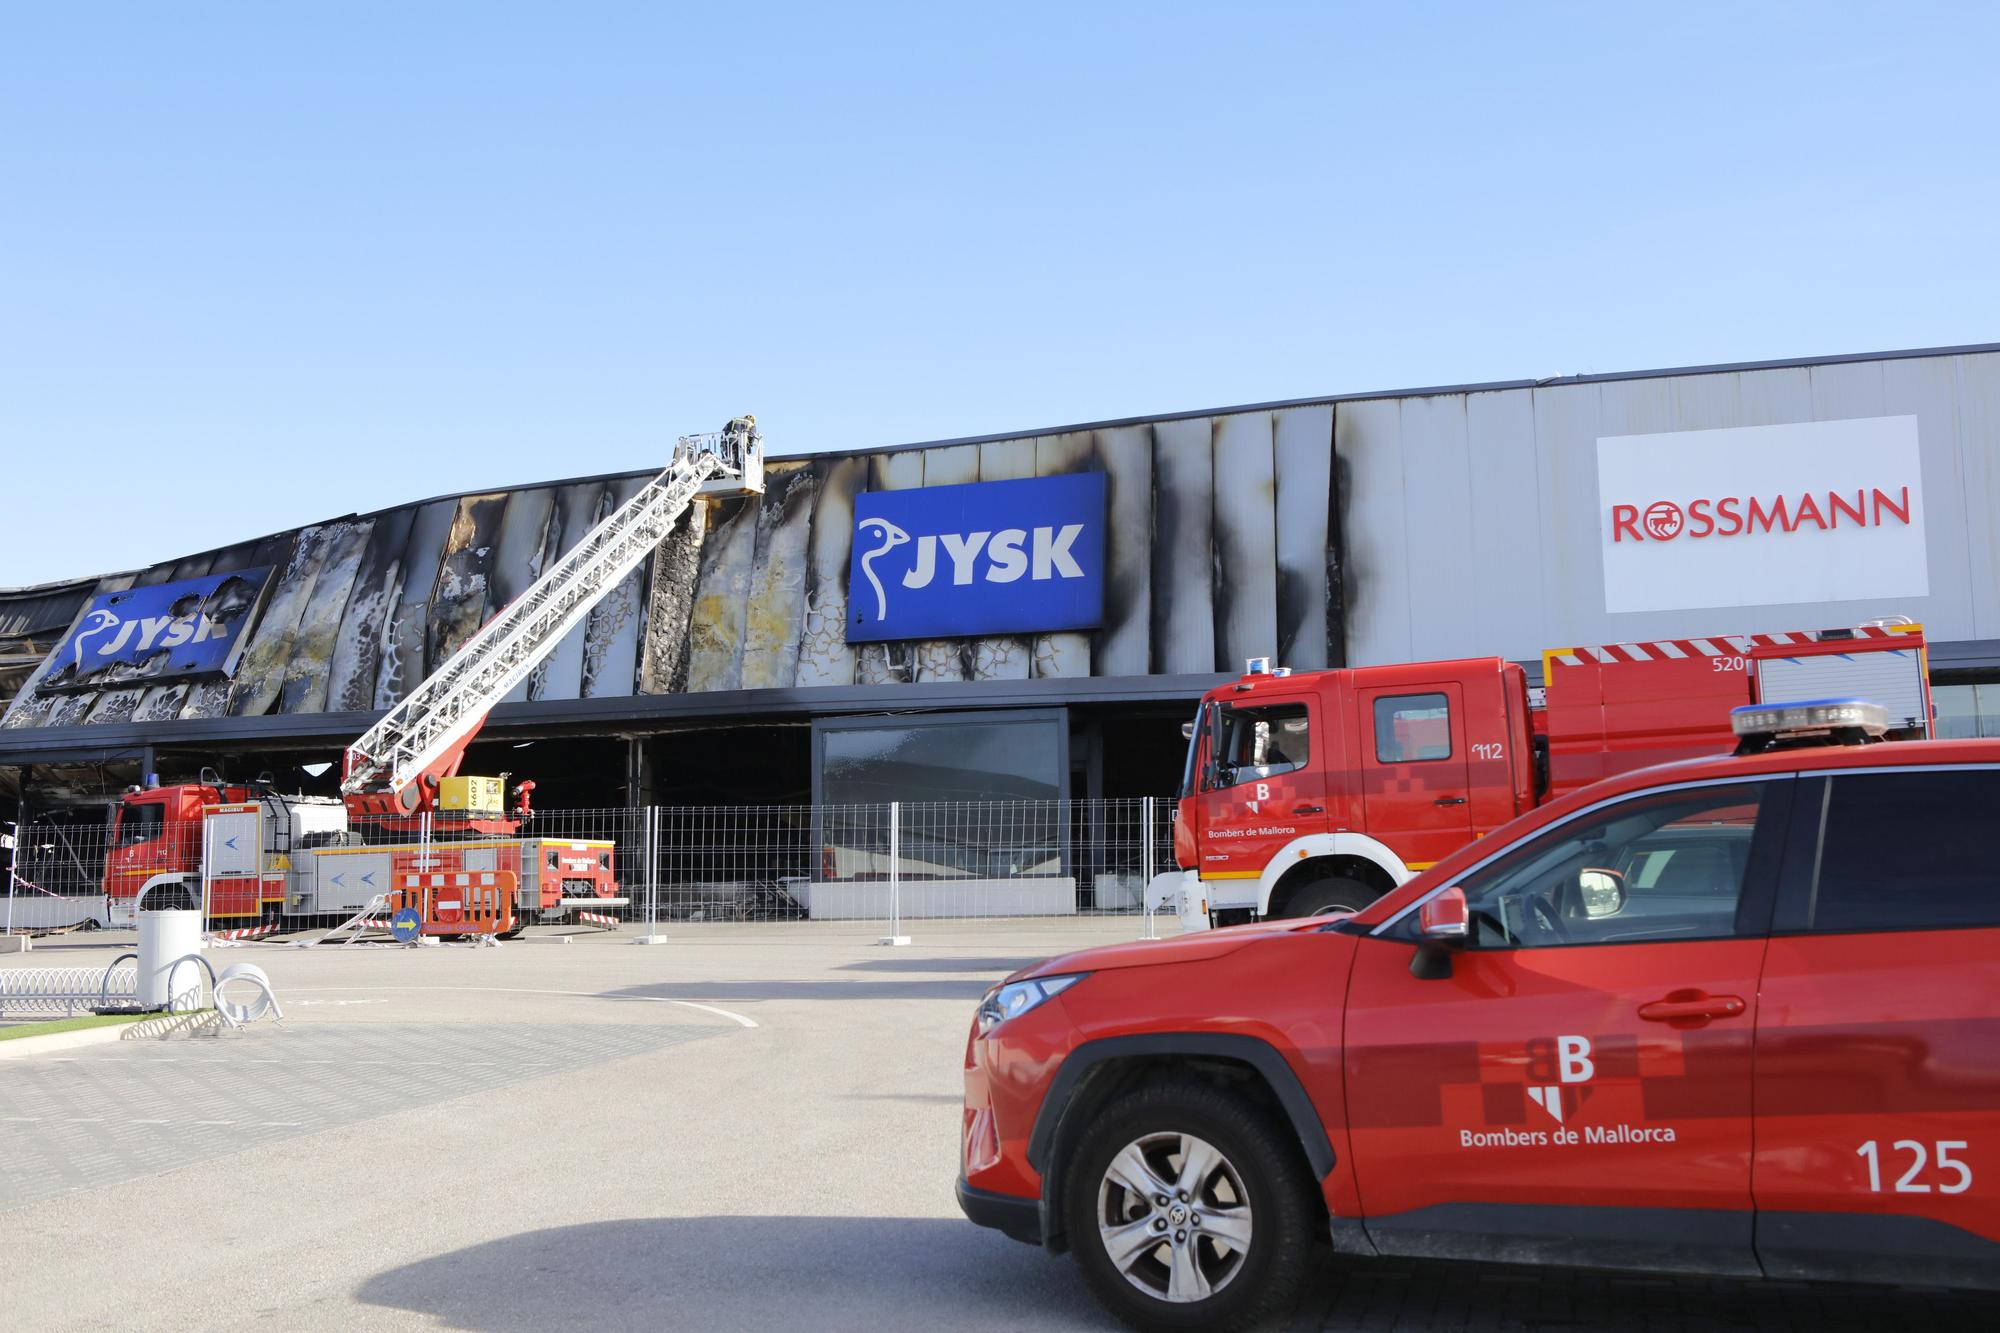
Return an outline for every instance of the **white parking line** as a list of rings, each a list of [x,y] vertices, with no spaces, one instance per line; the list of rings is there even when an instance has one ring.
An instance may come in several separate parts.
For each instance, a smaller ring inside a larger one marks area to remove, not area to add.
[[[665,997],[610,994],[551,989],[462,986],[382,986],[290,988],[286,994],[305,994],[327,992],[392,990],[552,995],[604,1000],[664,1003],[702,1011],[725,1018],[743,1027],[753,1029],[761,1026],[757,1021],[739,1013],[715,1006]]]

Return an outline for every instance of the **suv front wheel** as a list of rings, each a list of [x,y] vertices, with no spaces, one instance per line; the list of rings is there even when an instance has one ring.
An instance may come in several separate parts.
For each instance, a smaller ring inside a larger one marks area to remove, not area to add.
[[[1073,1155],[1065,1186],[1065,1223],[1071,1247],[1095,1296],[1125,1321],[1143,1329],[1247,1329],[1290,1310],[1297,1298],[1313,1233],[1313,1190],[1290,1136],[1253,1103],[1220,1088],[1191,1080],[1146,1086],[1116,1100],[1096,1116]]]

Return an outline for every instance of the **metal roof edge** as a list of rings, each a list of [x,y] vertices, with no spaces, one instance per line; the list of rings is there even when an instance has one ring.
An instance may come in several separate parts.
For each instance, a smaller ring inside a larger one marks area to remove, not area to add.
[[[1358,391],[1126,417],[1048,427],[843,450],[766,455],[772,461],[849,457],[993,442],[1236,414],[1389,399],[1417,398],[1635,380],[1944,356],[2000,353],[2000,342],[1709,364],[1528,379],[1500,380],[1386,390]]]
[[[1191,706],[1203,693],[1232,677],[1220,674],[958,682],[899,685],[819,686],[510,703],[494,709],[482,734],[487,738],[541,734],[647,734],[669,724],[707,719],[723,725],[774,717],[805,720],[822,715],[1185,701]],[[84,761],[93,756],[136,756],[144,747],[195,748],[205,745],[264,748],[293,744],[344,746],[382,715],[372,711],[167,720],[0,730],[0,766]]]

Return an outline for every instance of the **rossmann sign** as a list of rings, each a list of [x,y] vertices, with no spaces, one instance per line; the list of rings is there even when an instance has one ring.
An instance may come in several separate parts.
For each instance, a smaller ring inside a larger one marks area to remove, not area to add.
[[[861,494],[856,497],[846,633],[849,643],[1097,628],[1102,620],[1105,560],[1105,477],[1101,472]]]
[[[1929,593],[1917,418],[1901,416],[1610,437],[1597,440],[1601,535],[1607,612],[1909,599]]]

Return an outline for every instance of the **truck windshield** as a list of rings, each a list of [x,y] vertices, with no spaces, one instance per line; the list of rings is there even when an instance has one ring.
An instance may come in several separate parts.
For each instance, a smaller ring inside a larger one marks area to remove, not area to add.
[[[118,827],[116,845],[122,847],[150,841],[158,837],[164,826],[164,806],[158,803],[148,803],[129,806],[123,811]]]
[[[1196,761],[1205,723],[1208,705],[1205,701],[1198,709],[1194,721],[1188,728],[1188,745],[1183,772],[1177,796],[1184,799],[1194,794],[1197,768]]]

